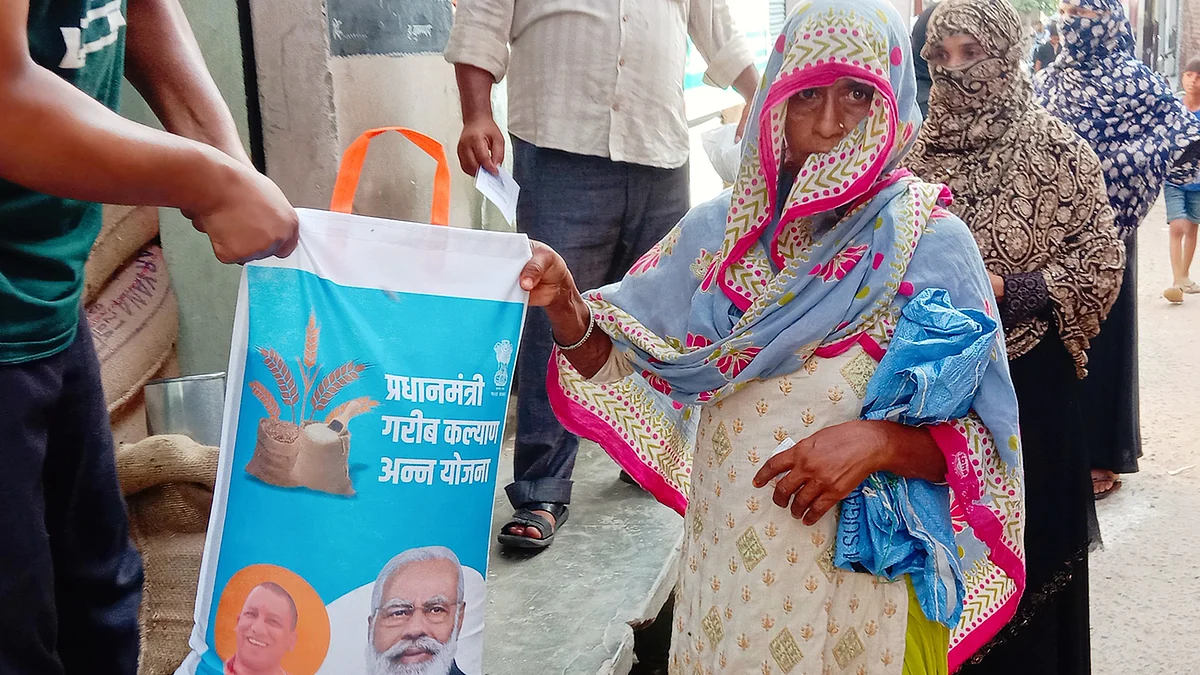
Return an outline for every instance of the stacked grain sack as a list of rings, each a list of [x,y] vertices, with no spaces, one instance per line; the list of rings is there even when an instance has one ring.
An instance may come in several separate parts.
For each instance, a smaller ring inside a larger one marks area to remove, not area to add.
[[[101,376],[115,441],[118,474],[127,502],[130,519],[130,533],[143,558],[145,577],[140,615],[141,641],[138,675],[171,675],[187,654],[196,587],[215,476],[217,449],[205,448],[184,437],[161,436],[148,438],[143,387],[149,380],[178,374],[175,347],[178,336],[178,306],[170,284],[160,240],[157,208],[105,206],[104,225],[85,269],[85,308],[101,366]]]
[[[178,336],[178,306],[170,284],[162,249],[158,240],[159,228],[158,209],[151,207],[106,206],[103,227],[85,269],[84,303],[100,363],[107,407],[117,443],[136,443],[147,436],[143,387],[150,379],[178,375],[175,347]]]

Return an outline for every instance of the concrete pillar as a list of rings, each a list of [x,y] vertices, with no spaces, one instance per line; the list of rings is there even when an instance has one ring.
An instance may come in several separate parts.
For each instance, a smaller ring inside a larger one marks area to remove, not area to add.
[[[1194,0],[1185,0],[1180,7],[1181,14],[1180,41],[1180,70],[1186,67],[1193,58],[1200,58],[1200,1]]]
[[[328,207],[340,154],[363,130],[380,126],[406,126],[427,134],[445,144],[452,168],[452,225],[479,228],[481,201],[470,178],[460,172],[455,151],[462,123],[452,68],[441,56],[452,20],[451,0],[256,0],[251,5],[267,171],[297,205],[320,209]],[[427,222],[434,163],[399,135],[381,137],[371,148],[356,202],[356,213]]]

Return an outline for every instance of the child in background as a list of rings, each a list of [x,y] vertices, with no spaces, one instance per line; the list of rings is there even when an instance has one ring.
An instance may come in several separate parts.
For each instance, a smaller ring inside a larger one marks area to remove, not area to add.
[[[1190,279],[1189,270],[1196,248],[1197,232],[1200,221],[1200,182],[1181,186],[1168,182],[1164,188],[1167,216],[1170,227],[1170,254],[1172,270],[1174,277],[1173,285],[1163,292],[1163,296],[1172,303],[1182,303],[1185,294],[1200,293],[1200,287]],[[1200,118],[1200,57],[1191,60],[1182,76],[1183,88],[1182,98],[1185,106]]]

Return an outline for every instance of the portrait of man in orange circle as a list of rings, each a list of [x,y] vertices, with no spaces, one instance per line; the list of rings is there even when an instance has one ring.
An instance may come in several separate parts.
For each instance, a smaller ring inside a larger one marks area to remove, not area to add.
[[[256,585],[247,596],[236,623],[236,651],[224,663],[224,675],[288,675],[282,665],[283,659],[297,646],[299,615],[297,605],[290,593],[277,583],[268,581]]]
[[[330,623],[324,600],[306,580],[288,569],[270,564],[254,564],[241,569],[231,576],[221,592],[213,630],[214,655],[220,659],[225,675],[315,675],[325,661],[330,645]]]
[[[380,572],[372,592],[372,615],[368,618],[367,675],[463,675],[455,660],[466,607],[464,599],[464,573],[457,556],[448,548],[432,546],[407,551],[393,558]]]

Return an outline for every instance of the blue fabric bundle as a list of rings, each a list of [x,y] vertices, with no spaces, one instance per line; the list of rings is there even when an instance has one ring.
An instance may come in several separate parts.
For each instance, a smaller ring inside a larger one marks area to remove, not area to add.
[[[842,502],[834,562],[838,567],[893,579],[909,574],[923,611],[928,618],[953,628],[961,616],[965,586],[949,511],[949,488],[924,481],[880,473],[871,476]],[[980,311],[955,309],[946,290],[932,288],[923,290],[904,307],[888,350],[869,383],[862,415],[864,419],[893,421],[909,425],[932,425],[964,417],[970,409],[980,381],[992,355],[999,325]]]

